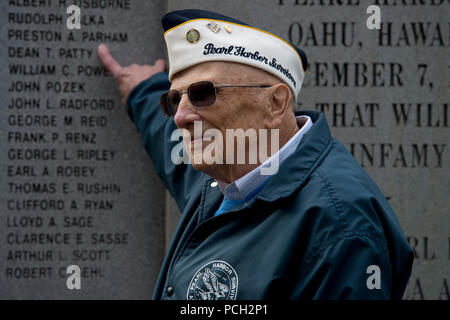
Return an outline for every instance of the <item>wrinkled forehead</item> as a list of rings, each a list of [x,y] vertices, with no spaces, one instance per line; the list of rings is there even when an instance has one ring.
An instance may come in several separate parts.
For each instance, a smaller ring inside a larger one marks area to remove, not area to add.
[[[230,62],[215,61],[198,64],[175,74],[172,80],[171,88],[183,88],[195,82],[206,80],[211,81],[217,84],[250,84],[269,83],[274,84],[282,81],[272,75],[262,70],[247,65]]]

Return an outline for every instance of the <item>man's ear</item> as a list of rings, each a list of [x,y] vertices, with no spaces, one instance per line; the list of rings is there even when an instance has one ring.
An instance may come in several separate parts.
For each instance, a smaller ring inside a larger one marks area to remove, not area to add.
[[[291,91],[288,86],[282,83],[274,85],[269,89],[269,93],[268,102],[266,106],[265,119],[265,124],[267,128],[279,128],[286,113],[292,108],[291,103],[292,98]]]

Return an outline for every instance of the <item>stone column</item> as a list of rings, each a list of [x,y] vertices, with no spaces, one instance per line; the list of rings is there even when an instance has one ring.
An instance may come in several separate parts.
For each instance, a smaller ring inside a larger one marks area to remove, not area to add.
[[[164,196],[165,190],[141,144],[137,131],[121,104],[119,94],[113,79],[100,63],[95,49],[104,42],[122,65],[151,63],[165,54],[160,19],[165,7],[165,1],[18,1],[1,1],[0,55],[2,63],[0,89],[2,107],[0,111],[0,198],[0,299],[150,299],[164,253],[165,239]],[[66,272],[69,265],[79,266],[81,289],[68,289],[67,282],[77,284]],[[78,4],[80,11],[80,28],[69,29],[69,25],[76,27],[75,11],[66,12],[70,4]]]

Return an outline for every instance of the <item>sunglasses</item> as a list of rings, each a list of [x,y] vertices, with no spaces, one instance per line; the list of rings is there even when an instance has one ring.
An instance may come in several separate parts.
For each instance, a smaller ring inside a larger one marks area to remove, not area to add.
[[[172,89],[163,94],[160,99],[160,105],[163,113],[168,117],[174,116],[176,113],[183,94],[187,93],[190,101],[196,108],[206,107],[212,105],[216,100],[216,88],[238,87],[253,88],[267,88],[272,86],[270,85],[237,85],[225,84],[217,85],[210,81],[202,81],[190,84],[186,91],[181,91]]]

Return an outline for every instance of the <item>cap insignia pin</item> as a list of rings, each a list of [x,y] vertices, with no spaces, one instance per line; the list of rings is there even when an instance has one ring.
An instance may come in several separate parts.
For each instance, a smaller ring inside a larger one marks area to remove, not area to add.
[[[208,28],[212,31],[216,33],[220,30],[220,26],[215,22],[214,21],[210,21],[207,25]]]
[[[186,37],[187,41],[194,44],[198,42],[200,38],[200,33],[195,29],[191,29],[187,32]]]
[[[230,33],[232,32],[231,28],[227,25],[224,26],[224,27],[227,32]]]

